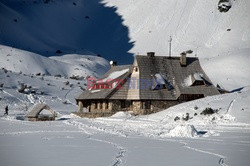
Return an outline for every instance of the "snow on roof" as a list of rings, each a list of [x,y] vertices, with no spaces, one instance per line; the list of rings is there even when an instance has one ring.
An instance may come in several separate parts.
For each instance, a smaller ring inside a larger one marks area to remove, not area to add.
[[[192,75],[190,75],[186,78],[184,80],[182,84],[185,88],[186,87],[192,86],[195,81],[204,81],[203,76],[204,75],[200,73],[196,73]]]
[[[155,89],[158,85],[162,86],[160,85],[166,85],[165,79],[163,77],[160,73],[156,73],[154,76],[154,81],[155,81],[153,85],[152,84],[152,89]]]
[[[192,76],[190,74],[188,77],[184,79],[184,81],[182,85],[185,87],[188,87],[192,85],[193,84],[192,80]]]
[[[56,112],[51,109],[47,104],[41,103],[37,103],[39,104],[36,104],[33,108],[27,115],[27,117],[32,118],[33,118],[37,117],[40,113],[41,112],[45,109],[51,112],[52,115],[53,113],[53,116],[56,116]]]
[[[157,73],[156,75],[155,73],[156,82],[161,85],[164,85],[165,84],[165,80],[161,74]]]
[[[89,92],[94,93],[102,91],[99,89],[97,90],[92,90]]]
[[[195,80],[199,81],[203,81],[203,77],[202,79],[203,75],[204,74],[197,73],[196,72],[193,76]]]
[[[97,83],[104,82],[105,82],[110,79],[111,80],[115,79],[119,77],[129,71],[129,68],[125,69],[124,69],[120,71],[115,71],[109,74],[109,76],[99,81],[97,81]]]

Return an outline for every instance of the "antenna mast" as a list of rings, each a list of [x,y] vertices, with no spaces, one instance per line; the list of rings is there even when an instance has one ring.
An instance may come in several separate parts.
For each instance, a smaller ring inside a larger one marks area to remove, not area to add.
[[[171,47],[172,37],[170,35],[169,46],[169,56],[171,59]]]

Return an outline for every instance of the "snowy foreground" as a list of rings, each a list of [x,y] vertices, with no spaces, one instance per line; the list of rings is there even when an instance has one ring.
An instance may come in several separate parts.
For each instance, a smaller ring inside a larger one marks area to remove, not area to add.
[[[68,78],[73,75],[94,76],[104,72],[107,67],[107,62],[99,57],[83,56],[81,60],[78,55],[67,55],[59,60],[55,57],[51,58],[41,58],[36,54],[29,54],[13,48],[1,46],[1,66],[6,68],[0,70],[0,165],[6,166],[49,165],[71,166],[76,165],[117,165],[142,166],[151,165],[208,165],[233,165],[250,166],[249,156],[250,148],[250,88],[246,87],[239,92],[209,97],[203,99],[182,104],[152,115],[134,117],[127,113],[119,112],[111,117],[93,119],[79,118],[70,113],[77,110],[74,98],[80,94],[86,87],[86,79],[80,80]],[[25,119],[25,115],[30,111],[35,103],[46,103],[59,114],[55,122],[30,122]],[[199,115],[207,107],[218,109],[218,113],[210,115]],[[5,105],[9,105],[9,116],[3,116]],[[18,90],[22,84],[27,86],[24,93],[19,93]],[[62,71],[63,66],[67,66],[72,70]],[[27,65],[31,65],[33,70],[22,68]],[[183,120],[188,112],[190,117],[188,121]],[[181,120],[174,121],[178,115]],[[89,60],[96,60],[92,65]],[[42,67],[38,64],[47,64]]]
[[[249,88],[245,88],[240,92],[210,97],[182,104],[152,115],[134,117],[127,113],[119,112],[111,117],[92,119],[79,118],[69,113],[73,110],[67,110],[59,107],[53,106],[59,114],[57,120],[52,122],[32,122],[20,120],[26,112],[14,106],[9,115],[0,117],[0,157],[1,165],[7,166],[19,165],[17,166],[38,165],[103,165],[132,165],[136,166],[141,165],[205,165],[209,166],[214,165],[235,165],[248,166],[250,163],[249,155],[250,151],[250,92]],[[208,107],[219,109],[218,113],[210,115],[200,115],[200,112]],[[181,119],[189,112],[191,119],[187,121]],[[174,121],[175,116],[180,116],[180,120]],[[5,107],[2,100],[1,108]],[[67,107],[71,109],[75,109],[75,107]],[[0,114],[4,114],[3,109]]]

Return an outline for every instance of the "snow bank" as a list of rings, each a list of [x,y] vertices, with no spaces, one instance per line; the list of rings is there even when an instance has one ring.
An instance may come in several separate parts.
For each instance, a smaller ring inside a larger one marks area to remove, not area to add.
[[[250,99],[250,93],[249,89],[244,91],[220,95],[206,97],[202,99],[192,101],[180,104],[172,107],[168,109],[148,116],[148,119],[156,121],[160,121],[166,123],[174,120],[174,118],[178,116],[181,122],[183,117],[188,113],[191,119],[187,123],[198,125],[221,124],[229,125],[236,123],[245,123],[250,124],[250,107],[249,103]],[[206,108],[218,109],[218,113],[215,113],[211,115],[200,115],[200,113]]]
[[[178,125],[176,126],[167,133],[166,135],[172,137],[194,137],[199,135],[197,131],[193,125]]]
[[[115,118],[122,118],[126,119],[132,117],[132,116],[129,112],[125,112],[119,111],[121,112],[118,112],[110,117]]]

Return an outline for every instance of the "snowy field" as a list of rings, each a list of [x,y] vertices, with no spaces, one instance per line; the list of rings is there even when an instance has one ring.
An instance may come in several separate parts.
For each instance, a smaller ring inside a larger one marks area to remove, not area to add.
[[[199,0],[128,0],[124,1],[110,0],[55,0],[51,1],[37,0],[0,0],[0,66],[0,166],[42,166],[46,165],[75,166],[85,165],[90,166],[156,166],[181,166],[185,165],[198,166],[250,166],[250,79],[249,75],[250,31],[249,0],[230,1],[231,9],[223,13],[218,10],[218,0],[203,1]],[[186,50],[192,50],[194,54],[188,55],[199,57],[202,67],[214,84],[218,84],[227,90],[236,92],[214,96],[181,104],[155,114],[142,116],[132,116],[128,113],[119,112],[111,117],[94,119],[80,118],[71,113],[77,111],[75,99],[86,87],[86,77],[91,76],[99,77],[110,68],[108,61],[101,57],[123,64],[132,61],[132,54],[145,54],[149,51],[153,51],[158,55],[167,55],[170,35],[172,36],[172,55],[175,56]],[[55,121],[47,122],[30,122],[24,117],[36,103],[47,103],[58,115]],[[207,107],[217,111],[209,116],[201,114]],[[9,105],[9,115],[4,115],[4,107]],[[26,87],[22,93],[18,92],[22,86]]]
[[[132,116],[128,113],[120,112],[108,118],[89,119],[76,117],[71,113],[77,110],[75,99],[86,87],[86,79],[80,80],[68,78],[74,75],[82,75],[83,77],[99,75],[107,69],[108,63],[102,58],[90,56],[68,55],[61,57],[42,58],[38,55],[9,47],[1,46],[1,65],[9,70],[0,69],[0,118],[0,165],[6,166],[49,165],[116,165],[127,165],[131,166],[146,165],[202,165],[206,166],[217,165],[234,165],[249,166],[250,162],[249,156],[250,148],[250,88],[246,87],[234,93],[208,97],[203,99],[181,104],[155,114],[144,116]],[[30,122],[25,119],[25,115],[30,111],[35,103],[46,103],[59,114],[55,122]],[[219,111],[211,115],[203,115],[199,114],[206,108],[212,108]],[[26,85],[25,93],[19,93],[18,90],[22,84]],[[4,108],[7,104],[9,108],[9,116],[4,115]],[[65,72],[61,69],[65,65],[72,69]],[[22,68],[27,65],[31,65],[33,70]],[[88,58],[93,58],[91,65]],[[46,70],[48,75],[43,75]],[[189,117],[186,122],[187,112]],[[240,79],[239,83],[243,85]],[[176,117],[180,119],[175,121]]]
[[[143,165],[202,165],[206,166],[217,165],[235,165],[248,166],[250,162],[249,156],[250,150],[250,89],[248,86],[239,92],[209,97],[203,99],[181,104],[155,114],[143,116],[132,116],[128,113],[120,112],[108,118],[99,118],[95,119],[79,118],[69,113],[78,110],[74,102],[74,97],[80,92],[77,80],[61,78],[57,78],[53,76],[44,76],[44,80],[37,76],[29,76],[17,73],[0,71],[1,80],[5,83],[0,92],[1,96],[0,105],[0,157],[1,165],[8,166],[19,165],[17,166],[38,165],[107,165],[130,165],[134,166]],[[34,103],[45,102],[49,104],[58,114],[56,121],[46,122],[31,122],[24,120],[27,110],[30,110]],[[32,94],[19,94],[15,88],[18,80],[25,83],[28,82],[38,85],[46,92],[46,95]],[[211,115],[203,115],[199,114],[207,107],[219,110],[218,112]],[[9,104],[9,116],[2,116],[4,113],[4,106]],[[64,84],[65,80],[69,80],[72,85],[71,87]],[[183,120],[188,112],[190,117],[188,121]],[[181,120],[174,121],[177,115]],[[80,83],[83,87],[84,83]],[[66,99],[67,103],[63,103]]]

